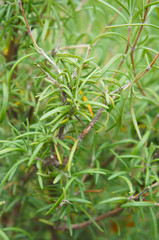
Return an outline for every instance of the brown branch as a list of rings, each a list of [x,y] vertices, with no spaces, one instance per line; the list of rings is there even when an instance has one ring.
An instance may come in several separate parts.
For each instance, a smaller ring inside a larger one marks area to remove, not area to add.
[[[78,135],[77,140],[79,140],[78,144],[78,146],[80,142],[81,142],[85,135],[87,135],[89,132],[93,127],[99,118],[102,112],[105,108],[103,107],[101,107],[98,111],[96,115],[92,120],[82,132]]]
[[[109,217],[116,216],[120,214],[124,209],[120,208],[120,206],[118,207],[117,208],[106,213],[94,218],[95,223],[96,222],[100,222],[100,221]],[[82,223],[76,224],[72,224],[71,227],[73,229],[79,229],[84,228],[92,224],[92,222],[93,221],[90,220],[86,221]],[[57,229],[64,230],[65,230],[69,229],[67,225],[65,224],[61,226]]]
[[[98,111],[96,115],[92,120],[82,132],[78,135],[77,140],[79,140],[78,144],[79,146],[79,144],[85,136],[86,135],[88,134],[95,124],[101,115],[102,111],[104,111],[105,108],[103,107],[101,107]],[[126,90],[132,83],[133,82],[129,82],[129,83],[114,91],[109,94],[112,95],[122,90]],[[117,96],[113,96],[112,98],[113,100],[117,98]]]
[[[78,135],[77,140],[79,140],[78,144],[79,146],[79,144],[85,136],[86,135],[88,134],[95,124],[101,115],[102,111],[104,111],[105,108],[103,107],[101,107],[98,111],[96,115],[83,131]],[[159,52],[154,59],[152,61],[149,67],[147,68],[140,74],[133,80],[135,81],[132,81],[118,89],[111,93],[109,94],[111,95],[118,92],[122,90],[123,91],[124,91],[128,88],[132,86],[132,84],[136,82],[142,77],[150,70],[151,70],[152,67],[157,60],[159,56]],[[113,100],[117,98],[117,96],[115,96],[114,95]]]
[[[149,71],[150,71],[152,67],[157,60],[159,56],[159,52],[154,59],[152,61],[148,68],[145,69],[142,73],[137,76],[136,77],[134,81],[132,82],[136,82],[142,77]]]

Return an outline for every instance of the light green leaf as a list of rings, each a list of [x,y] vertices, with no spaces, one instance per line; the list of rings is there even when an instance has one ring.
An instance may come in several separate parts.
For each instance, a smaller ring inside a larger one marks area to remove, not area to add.
[[[82,203],[91,204],[91,202],[87,200],[79,198],[74,197],[70,197],[66,199],[71,202],[78,202]]]
[[[3,155],[10,152],[19,151],[24,151],[24,149],[11,147],[10,148],[6,148],[0,151],[0,155]]]
[[[112,203],[120,203],[127,200],[129,198],[125,197],[116,197],[108,199],[107,199],[100,202],[97,204],[101,204]]]
[[[45,22],[42,34],[42,40],[44,40],[46,36],[48,30],[49,24],[49,20],[47,19],[46,18]]]
[[[0,229],[0,236],[5,240],[9,240],[8,236]]]
[[[59,180],[60,182],[60,180],[63,176],[62,172],[60,172],[56,177],[53,182],[53,184],[56,184]]]
[[[30,166],[34,160],[36,156],[44,144],[46,142],[42,142],[38,144],[38,145],[34,151],[28,163],[28,166]]]
[[[151,202],[139,201],[141,202],[129,202],[122,205],[120,206],[124,208],[125,207],[144,207],[155,206],[156,203],[154,202],[155,203]]]
[[[144,135],[141,140],[138,144],[134,150],[132,154],[136,155],[141,149],[144,145],[146,141],[147,141],[150,134],[150,131],[147,131]]]
[[[3,121],[5,117],[8,104],[8,89],[7,85],[3,82],[2,86],[3,88],[3,97],[1,109],[0,114],[0,122],[2,122]]]
[[[66,106],[61,106],[54,109],[50,111],[43,115],[40,119],[41,121],[51,116],[52,115],[56,114],[54,113],[62,112],[64,110],[68,110],[69,112],[70,106],[64,105]]]
[[[127,24],[128,21],[124,15],[118,10],[114,7],[108,3],[102,0],[97,0],[102,3],[113,10],[122,17],[125,21]]]
[[[126,180],[124,181],[128,184],[130,191],[131,196],[134,192],[133,187],[131,182],[127,177],[123,176],[118,176],[121,178],[124,180]]]

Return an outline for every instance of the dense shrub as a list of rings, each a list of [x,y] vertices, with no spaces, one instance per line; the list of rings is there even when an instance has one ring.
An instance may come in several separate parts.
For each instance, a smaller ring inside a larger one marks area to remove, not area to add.
[[[40,240],[61,239],[143,239],[147,237],[151,239],[158,239],[158,187],[159,183],[158,172],[158,154],[159,142],[158,138],[159,98],[158,71],[159,67],[157,60],[159,56],[158,33],[159,1],[131,0],[126,1],[94,0],[66,0],[44,1],[33,0],[25,1],[1,1],[0,13],[1,31],[0,37],[1,47],[0,110],[0,190],[1,226],[0,235],[2,239],[36,239]]]

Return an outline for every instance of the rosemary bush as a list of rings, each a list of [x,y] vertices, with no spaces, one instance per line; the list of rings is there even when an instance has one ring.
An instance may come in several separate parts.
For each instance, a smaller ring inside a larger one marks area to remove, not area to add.
[[[1,1],[0,14],[1,29],[0,40],[1,56],[0,75],[0,162],[1,166],[0,177],[0,200],[1,222],[0,237],[5,240],[16,239],[48,240],[53,239],[113,239],[158,239],[158,187],[159,135],[158,112],[159,108],[158,61],[159,54],[158,35],[159,1],[143,0],[113,0],[74,0],[45,1],[31,0],[27,1],[12,0]]]

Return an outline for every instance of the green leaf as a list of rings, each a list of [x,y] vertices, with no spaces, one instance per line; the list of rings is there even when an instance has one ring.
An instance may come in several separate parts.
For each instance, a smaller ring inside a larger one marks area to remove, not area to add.
[[[6,148],[0,151],[0,155],[3,155],[10,152],[19,151],[24,151],[24,149],[11,147],[10,148]]]
[[[113,10],[122,17],[125,21],[127,24],[128,21],[124,15],[118,10],[114,7],[108,3],[102,0],[99,0],[97,1],[102,3]]]
[[[150,134],[150,131],[147,131],[144,135],[141,140],[138,144],[134,150],[132,154],[136,155],[141,149],[144,145],[146,141],[147,141]]]
[[[60,181],[60,179],[63,177],[63,173],[61,171],[56,177],[53,182],[53,184],[55,184]]]
[[[25,59],[37,53],[31,53],[29,54],[28,54],[19,59],[13,66],[11,69],[10,74],[9,72],[8,81],[7,79],[9,86],[10,89],[10,84],[12,76],[13,73],[18,64]]]
[[[48,30],[49,24],[49,20],[47,19],[46,18],[45,22],[42,34],[42,40],[44,41],[45,38]]]
[[[104,170],[96,168],[95,169],[91,168],[93,169],[89,168],[91,169],[85,169],[79,172],[77,172],[71,175],[76,176],[86,174],[101,174],[106,175],[106,172]]]
[[[65,110],[69,111],[70,110],[70,106],[64,105],[66,106],[61,106],[54,109],[50,111],[43,115],[40,119],[41,121],[51,116],[52,115],[56,114],[54,113],[63,112],[61,111]]]
[[[8,236],[0,229],[0,236],[5,240],[9,240]]]
[[[129,202],[122,205],[120,206],[124,208],[125,207],[145,207],[154,206],[157,204],[154,202],[155,203],[151,202],[139,201],[141,202]]]
[[[70,197],[66,199],[71,202],[78,202],[82,203],[91,204],[91,202],[87,200],[79,198],[74,197]]]
[[[27,161],[28,161],[28,158],[26,158],[21,160],[20,160],[13,165],[7,173],[2,180],[0,184],[0,189],[2,187],[5,182],[6,182],[10,175],[18,166]]]
[[[152,220],[153,230],[154,238],[152,239],[156,240],[159,238],[157,237],[158,235],[158,225],[157,221],[156,212],[155,214],[152,208],[149,208],[151,214]]]
[[[2,230],[7,231],[15,231],[20,232],[27,236],[30,240],[33,240],[32,236],[30,235],[31,234],[22,229],[17,227],[7,227]]]
[[[133,106],[132,101],[132,96],[131,99],[131,113],[134,126],[139,139],[141,140],[142,136],[141,138],[141,135],[138,124],[136,118]]]
[[[111,180],[124,174],[128,174],[127,173],[126,171],[119,171],[111,175],[108,179],[109,180]]]
[[[30,166],[34,160],[36,156],[44,144],[46,142],[42,142],[38,144],[38,145],[34,151],[28,163],[28,166]]]
[[[115,203],[120,203],[127,200],[129,198],[125,197],[112,197],[114,198],[107,199],[102,201],[98,203],[99,205],[101,204],[112,203],[110,204]]]
[[[85,214],[97,228],[102,232],[103,232],[103,230],[95,221],[88,213],[88,212],[84,210],[81,206],[78,205],[78,206]]]
[[[68,162],[68,171],[70,172],[72,162],[74,154],[78,145],[79,140],[76,140],[71,150],[71,151]]]
[[[81,100],[80,105],[86,105],[87,107],[88,104],[97,106],[102,107],[106,109],[110,109],[109,108],[106,104],[99,103],[101,102],[90,101],[86,101],[82,102]]]
[[[121,178],[124,180],[126,180],[124,181],[128,184],[130,191],[131,196],[134,192],[133,187],[131,182],[127,177],[123,176],[118,176]]]
[[[0,113],[0,122],[2,122],[3,121],[5,117],[8,104],[8,89],[7,85],[3,82],[2,86],[3,88],[3,96],[2,105]]]
[[[60,197],[51,208],[48,212],[47,211],[45,215],[47,215],[53,213],[55,210],[57,208],[64,198],[64,192],[66,193],[68,189],[71,184],[75,179],[77,177],[72,177],[67,183],[64,189],[64,191],[61,196]]]

